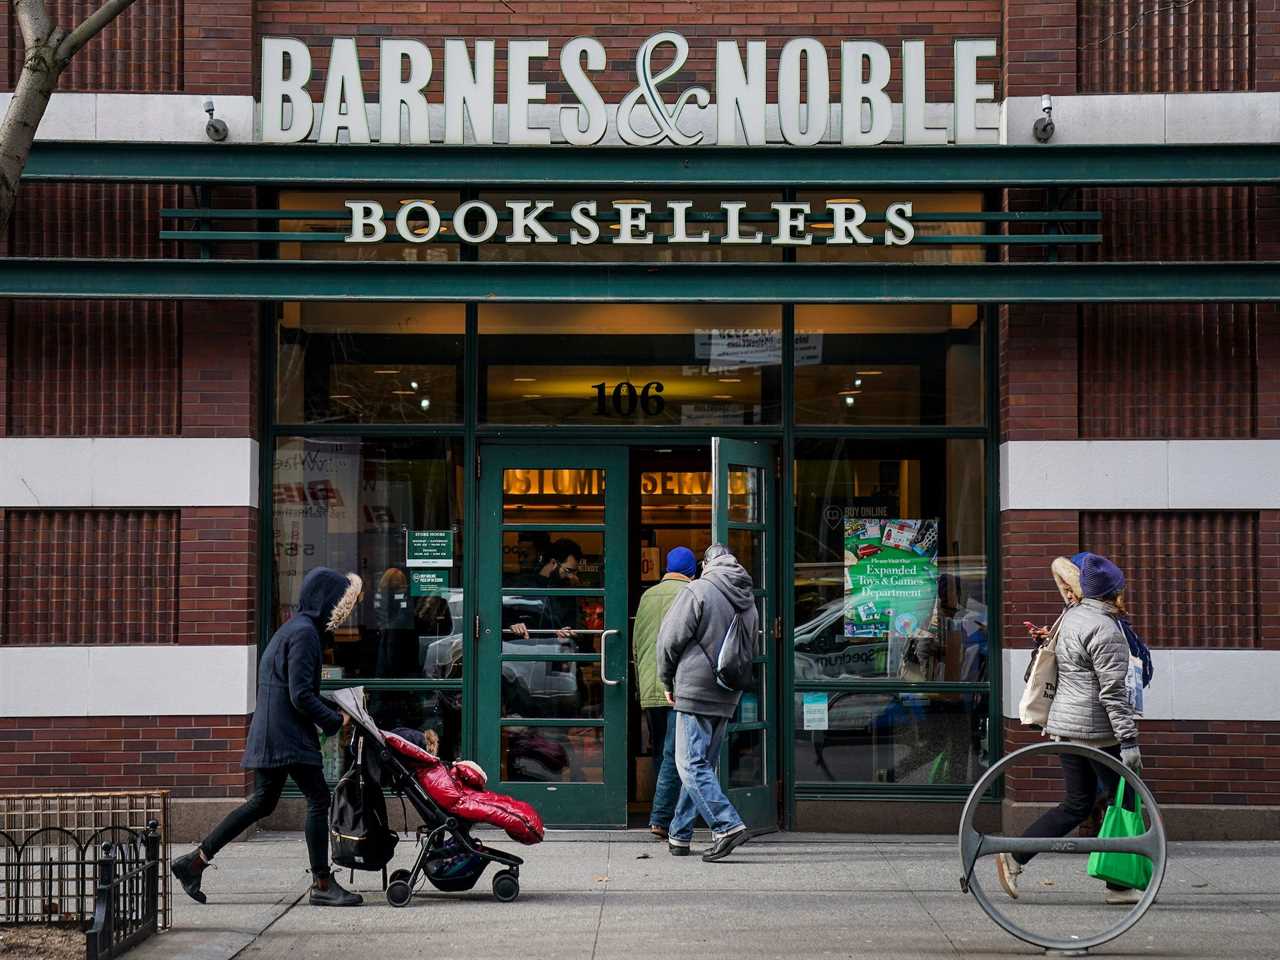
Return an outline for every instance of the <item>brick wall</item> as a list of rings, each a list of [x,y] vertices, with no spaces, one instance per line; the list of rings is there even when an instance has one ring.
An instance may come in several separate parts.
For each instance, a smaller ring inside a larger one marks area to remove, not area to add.
[[[1143,721],[1141,727],[1144,778],[1162,804],[1280,805],[1280,722],[1240,721]],[[1017,803],[1058,803],[1062,798],[1062,780],[1057,758],[1045,757],[1015,765],[1006,779],[1006,797]],[[1042,740],[1039,734],[1021,727],[1016,720],[1005,720],[1006,745],[1010,751]]]
[[[250,778],[240,767],[248,728],[248,717],[219,715],[179,716],[142,717],[68,717],[16,718],[0,717],[0,791],[27,791],[51,789],[88,790],[166,788],[176,797],[243,797]]]
[[[179,642],[191,644],[251,644],[257,641],[256,612],[258,537],[258,511],[248,508],[185,508],[181,514],[178,630]]]
[[[256,437],[258,433],[258,372],[259,308],[255,302],[190,302],[183,305],[181,368],[181,433],[189,437]]]

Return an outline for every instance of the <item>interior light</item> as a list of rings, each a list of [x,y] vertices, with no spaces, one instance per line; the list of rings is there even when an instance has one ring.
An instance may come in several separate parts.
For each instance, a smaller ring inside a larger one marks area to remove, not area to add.
[[[859,198],[832,198],[825,201],[827,204],[842,203],[860,203],[863,201]]]
[[[398,375],[401,371],[398,369],[376,369],[372,372],[377,375]]]
[[[856,376],[862,377],[869,376],[876,376],[884,374],[882,370],[857,370],[855,372]]]
[[[415,380],[410,381],[410,388],[416,391],[419,387],[419,383]]]
[[[862,378],[856,378],[854,381],[854,387],[861,387],[863,383]],[[416,387],[416,383],[412,385]]]
[[[414,391],[410,390],[395,390],[391,392],[394,395],[406,396],[410,396],[414,395]]]
[[[733,399],[731,395],[725,394],[718,395],[713,395],[712,399],[723,400],[729,400]]]
[[[425,411],[430,408],[430,399],[426,397],[421,398],[419,405],[421,409]]]
[[[540,399],[544,395],[538,394],[522,394],[522,399]]]
[[[742,378],[728,377],[722,377],[718,378],[719,382],[726,383],[738,383],[742,382]]]
[[[537,378],[531,377],[515,377],[512,382],[521,383],[532,382],[536,382]]]
[[[839,396],[855,396],[861,394],[863,391],[855,389],[851,389],[849,390],[845,390],[838,393]]]
[[[834,229],[834,222],[817,222],[810,224],[811,229],[826,230]]]
[[[852,396],[844,396],[844,402],[847,407],[851,407],[855,405],[855,398]]]
[[[338,400],[351,399],[352,395],[337,394],[339,395],[330,395],[328,399],[334,400]]]

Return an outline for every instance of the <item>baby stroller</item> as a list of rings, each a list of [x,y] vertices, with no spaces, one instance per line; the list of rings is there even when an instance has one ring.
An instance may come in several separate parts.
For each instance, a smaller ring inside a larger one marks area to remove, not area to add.
[[[419,850],[412,869],[392,871],[386,889],[387,901],[398,908],[407,905],[424,878],[442,892],[460,892],[472,889],[490,862],[503,867],[492,878],[492,890],[497,901],[510,902],[518,898],[520,857],[485,845],[470,835],[474,824],[482,822],[502,827],[512,838],[527,845],[541,842],[544,832],[541,818],[529,805],[510,797],[483,790],[487,778],[478,766],[465,760],[451,765],[397,735],[380,730],[367,711],[363,687],[353,687],[325,694],[353,719],[356,738],[364,738],[364,743],[353,742],[353,747],[360,747],[367,767],[381,785],[412,805],[424,823],[418,828]]]

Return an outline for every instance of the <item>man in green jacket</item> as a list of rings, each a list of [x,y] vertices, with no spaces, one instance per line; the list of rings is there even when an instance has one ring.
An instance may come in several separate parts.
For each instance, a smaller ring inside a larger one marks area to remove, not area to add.
[[[657,638],[664,617],[677,596],[691,580],[696,571],[696,560],[690,548],[681,546],[669,551],[666,562],[667,573],[661,581],[643,593],[636,611],[633,635],[633,651],[641,705],[648,725],[654,750],[655,790],[650,819],[650,831],[659,839],[666,839],[680,789],[680,781],[675,762],[675,726],[672,709],[658,675]]]

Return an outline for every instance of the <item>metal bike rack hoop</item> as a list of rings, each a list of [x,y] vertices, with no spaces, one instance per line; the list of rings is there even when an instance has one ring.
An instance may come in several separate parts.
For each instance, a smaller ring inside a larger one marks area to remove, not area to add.
[[[962,868],[961,889],[970,893],[993,921],[1018,939],[1046,950],[1067,952],[1084,951],[1114,940],[1134,927],[1154,902],[1164,877],[1167,859],[1167,840],[1163,819],[1152,792],[1142,780],[1112,756],[1098,749],[1078,744],[1053,741],[1035,744],[1013,752],[994,764],[976,783],[963,809],[959,833],[959,848]],[[997,910],[978,880],[975,867],[980,858],[1001,853],[1053,853],[1086,854],[1096,851],[1139,854],[1150,859],[1153,865],[1152,879],[1139,902],[1115,925],[1096,935],[1066,939],[1046,937],[1023,929]],[[1127,838],[1040,838],[993,836],[978,833],[974,822],[982,797],[1007,767],[1046,753],[1082,756],[1115,771],[1137,792],[1150,818],[1150,826],[1141,836]]]

